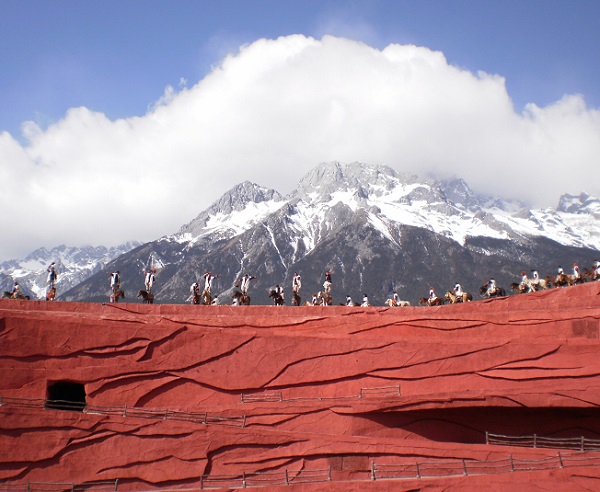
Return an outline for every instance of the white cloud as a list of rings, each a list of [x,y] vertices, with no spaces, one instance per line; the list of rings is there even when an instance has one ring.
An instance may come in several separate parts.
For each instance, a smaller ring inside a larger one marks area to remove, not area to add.
[[[501,77],[482,73],[474,74],[448,64],[442,53],[414,46],[391,45],[382,50],[346,39],[327,36],[320,40],[298,35],[271,40],[260,39],[227,57],[194,87],[167,88],[145,116],[113,121],[84,107],[69,109],[63,119],[43,130],[30,121],[23,126],[24,145],[7,133],[0,134],[0,201],[4,210],[2,231],[14,231],[0,246],[0,257],[20,256],[40,246],[86,243],[112,245],[131,239],[150,240],[177,230],[229,188],[246,179],[288,193],[304,173],[322,161],[337,160],[387,164],[403,172],[463,177],[475,190],[530,200],[536,205],[555,205],[562,192],[600,194],[600,185],[595,177],[600,149],[600,111],[587,108],[581,95],[568,95],[546,108],[528,105],[522,114],[516,113]]]

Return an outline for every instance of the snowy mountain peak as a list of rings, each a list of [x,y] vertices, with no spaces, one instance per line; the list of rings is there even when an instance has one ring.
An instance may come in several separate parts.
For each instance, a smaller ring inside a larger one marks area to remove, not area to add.
[[[274,211],[282,205],[283,196],[275,190],[262,187],[249,181],[245,181],[229,190],[210,206],[189,223],[181,228],[178,234],[180,241],[192,241],[200,237],[210,234],[216,239],[220,237],[227,237],[242,232]]]

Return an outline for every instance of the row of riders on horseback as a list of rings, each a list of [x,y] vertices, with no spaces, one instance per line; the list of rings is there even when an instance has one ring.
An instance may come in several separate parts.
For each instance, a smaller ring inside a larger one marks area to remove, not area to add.
[[[566,274],[561,266],[558,267],[557,275],[553,276],[549,275],[542,279],[536,269],[531,271],[531,278],[524,270],[521,274],[521,283],[515,282],[511,284],[511,290],[517,293],[525,293],[534,292],[555,287],[563,287],[570,286],[589,281],[595,281],[600,280],[600,261],[594,261],[593,268],[589,270],[585,268],[581,272],[578,263],[573,263],[573,272],[570,274]],[[429,297],[420,299],[419,304],[430,306],[441,305],[445,302],[453,304],[460,302],[467,302],[472,301],[472,294],[463,291],[459,283],[456,284],[453,290],[446,292],[443,298],[437,297],[433,288],[430,287]],[[479,293],[482,298],[488,298],[506,296],[506,291],[501,287],[497,286],[496,281],[492,278],[480,287]]]
[[[556,287],[569,286],[584,282],[600,280],[600,261],[594,261],[592,269],[580,269],[578,263],[573,263],[572,274],[566,274],[560,265],[555,276],[548,275],[543,280],[534,269],[530,278],[524,270],[521,274],[521,283],[511,283],[511,290],[517,293],[526,293]],[[464,291],[459,283],[442,297],[438,297],[430,286],[429,297],[419,299],[419,305],[434,306],[449,303],[453,304],[473,301],[472,294]],[[190,296],[188,300],[195,304],[209,305],[219,303],[212,296],[213,280],[219,277],[207,271],[203,276],[205,287],[201,290],[197,281],[190,286]],[[251,300],[248,294],[250,282],[257,277],[246,274],[236,281],[232,299],[232,305],[249,305]],[[332,285],[332,273],[329,269],[325,274],[323,290],[313,294],[312,299],[303,305],[332,306],[333,302],[331,293]],[[154,298],[152,290],[155,280],[154,268],[144,273],[145,290],[139,290],[137,296],[145,303],[153,304]],[[480,287],[479,294],[482,298],[488,298],[506,296],[506,291],[492,278]],[[110,302],[117,302],[126,296],[120,285],[120,271],[110,272],[110,283],[111,289]],[[45,300],[55,300],[57,275],[54,261],[48,268],[48,288]],[[303,304],[300,295],[302,285],[300,276],[296,271],[292,281],[292,305],[299,306]],[[11,292],[4,291],[3,298],[20,299],[30,299],[22,291],[17,281],[15,281]],[[269,294],[276,306],[285,304],[283,288],[277,285]],[[385,305],[392,307],[410,306],[410,302],[401,300],[395,290],[391,299],[386,300]],[[348,295],[344,306],[369,306],[368,296],[364,294],[362,304],[354,303]]]

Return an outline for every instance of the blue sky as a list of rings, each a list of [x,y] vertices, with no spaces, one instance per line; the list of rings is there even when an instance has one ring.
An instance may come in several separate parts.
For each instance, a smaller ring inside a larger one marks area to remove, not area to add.
[[[22,121],[34,120],[44,125],[61,118],[69,107],[84,105],[114,118],[144,114],[168,84],[177,86],[182,78],[192,85],[199,80],[227,53],[255,40],[299,33],[319,38],[325,34],[345,36],[382,48],[391,43],[414,44],[443,52],[450,63],[474,71],[482,70],[503,76],[517,110],[529,102],[545,105],[567,94],[581,93],[589,106],[600,108],[600,64],[597,59],[600,48],[600,2],[595,0],[411,1],[201,1],[127,0],[94,2],[75,0],[48,1],[4,0],[0,4],[0,104],[0,129],[17,135]]]
[[[477,192],[521,199],[535,207],[556,206],[561,193],[600,195],[600,184],[588,177],[596,174],[600,152],[600,0],[408,1],[167,1],[149,0],[57,1],[1,0],[0,15],[0,205],[6,209],[18,202],[20,213],[2,217],[2,229],[16,231],[0,248],[0,259],[23,256],[41,246],[92,244],[114,245],[129,240],[150,240],[175,232],[233,186],[246,179],[287,194],[305,173],[321,162],[333,160],[389,165],[397,170],[442,178],[461,177]],[[147,220],[141,220],[137,204],[145,203]],[[107,205],[121,211],[117,219],[106,211]]]

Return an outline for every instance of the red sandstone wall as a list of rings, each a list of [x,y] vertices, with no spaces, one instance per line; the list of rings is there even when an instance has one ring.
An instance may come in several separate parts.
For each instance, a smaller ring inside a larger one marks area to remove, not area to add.
[[[0,407],[0,482],[119,480],[121,489],[198,485],[200,475],[331,468],[334,480],[329,484],[295,485],[300,490],[388,490],[384,482],[368,481],[371,463],[399,463],[442,459],[467,460],[556,457],[558,451],[485,445],[485,431],[511,435],[582,436],[600,438],[600,361],[599,357],[600,283],[456,306],[406,308],[220,307],[127,304],[107,305],[0,300],[0,395],[6,398],[45,399],[48,384],[62,379],[84,384],[89,406],[142,407],[151,410],[181,410],[234,418],[225,425],[117,415],[99,415],[5,405]],[[582,485],[597,489],[599,469],[589,464],[536,473],[537,483],[567,484],[577,476]],[[479,477],[402,481],[402,487],[474,489],[482,485]],[[492,484],[527,483],[531,471],[488,477]],[[397,490],[398,481],[387,482],[390,490]],[[257,394],[272,401],[251,401]],[[356,486],[339,480],[360,479]]]

